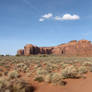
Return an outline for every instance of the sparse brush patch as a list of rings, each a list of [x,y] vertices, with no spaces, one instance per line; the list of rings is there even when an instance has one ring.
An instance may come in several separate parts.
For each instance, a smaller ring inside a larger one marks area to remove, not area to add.
[[[1,77],[0,75],[1,78],[4,74],[5,77],[9,77],[9,80],[21,79],[17,77],[21,76],[19,74],[19,73],[21,74],[22,73],[26,75],[26,77],[28,77],[32,76],[35,80],[36,81],[40,82],[44,81],[45,82],[54,84],[65,85],[64,79],[67,78],[78,78],[82,76],[80,75],[83,75],[88,71],[92,72],[92,58],[90,57],[67,57],[51,55],[33,55],[29,56],[19,56],[21,57],[13,56],[3,56],[5,57],[0,56],[0,67],[1,75],[0,73]],[[19,92],[23,92],[21,91],[16,91]],[[2,92],[1,90],[0,92]]]
[[[80,66],[78,70],[79,73],[82,74],[89,72],[88,71],[86,66]]]
[[[64,62],[61,66],[63,70],[64,69],[70,65],[68,64],[64,64]]]
[[[59,84],[57,83],[62,82],[62,78],[60,74],[58,73],[53,73],[51,77],[51,82],[55,84]]]
[[[55,85],[65,85],[66,84],[65,81],[63,81],[61,74],[57,73],[50,73],[52,74],[48,74],[44,77],[44,81],[48,83],[51,83]]]
[[[21,55],[17,54],[16,54],[17,57]]]
[[[38,75],[44,75],[48,74],[48,71],[41,68],[39,68],[39,70],[38,68],[36,72],[37,74]]]
[[[14,70],[14,71],[9,72],[8,75],[9,79],[12,79],[20,77],[19,73],[18,72]]]
[[[44,80],[45,79],[41,76],[36,76],[34,79],[34,81],[43,82]]]
[[[61,73],[62,77],[63,78],[78,78],[78,72],[77,68],[76,68],[72,65],[70,66],[69,66],[62,70],[62,75]]]
[[[0,92],[33,92],[35,88],[31,85],[22,80],[8,80],[7,78],[3,77],[4,78],[0,78]]]
[[[92,62],[85,62],[81,65],[84,66],[92,66]]]
[[[52,75],[53,74],[49,73],[44,77],[45,79],[44,78],[45,82],[50,83],[51,83]]]

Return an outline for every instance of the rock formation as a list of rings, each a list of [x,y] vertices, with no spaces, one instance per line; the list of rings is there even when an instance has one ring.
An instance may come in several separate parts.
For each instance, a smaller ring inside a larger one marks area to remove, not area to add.
[[[74,40],[72,41],[68,42],[70,43],[62,44],[57,46],[51,47],[41,47],[35,46],[31,44],[26,45],[24,48],[24,50],[18,50],[17,53],[19,55],[25,55],[26,56],[38,54],[53,54],[57,55],[72,56],[92,56],[92,43],[90,41],[86,40],[80,40],[78,41]]]
[[[21,49],[17,51],[17,54],[20,55],[24,55],[24,51],[25,50]]]

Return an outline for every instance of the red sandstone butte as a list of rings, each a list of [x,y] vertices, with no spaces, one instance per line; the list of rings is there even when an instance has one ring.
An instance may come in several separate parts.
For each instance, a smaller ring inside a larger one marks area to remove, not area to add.
[[[41,47],[35,46],[31,44],[26,45],[24,48],[24,50],[18,50],[17,53],[19,55],[25,55],[26,56],[38,54],[53,54],[57,55],[72,56],[92,56],[92,43],[90,41],[86,40],[78,40],[80,41],[72,40],[74,41],[70,41],[69,43],[62,44],[57,46],[51,47]]]

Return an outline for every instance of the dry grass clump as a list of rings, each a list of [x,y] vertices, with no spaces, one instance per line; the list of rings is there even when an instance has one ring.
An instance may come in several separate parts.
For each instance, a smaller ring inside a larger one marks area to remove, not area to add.
[[[43,82],[44,80],[43,76],[35,76],[34,81]]]
[[[92,66],[92,62],[85,62],[81,65],[86,66]]]
[[[38,76],[43,75],[43,76],[49,73],[47,70],[40,68],[38,68],[36,72]]]
[[[63,70],[64,69],[70,65],[68,64],[64,64],[64,62],[61,66]]]
[[[66,84],[65,83],[62,78],[61,74],[57,73],[53,73],[46,75],[44,81],[45,79],[45,82],[51,83],[57,85],[57,84],[62,85]]]
[[[8,80],[7,78],[3,77],[1,77],[0,80],[0,92],[33,92],[34,88],[33,86],[29,84],[22,80]]]
[[[80,66],[78,70],[79,74],[84,74],[88,72],[87,67],[85,66]]]
[[[62,78],[66,79],[67,78],[78,78],[78,72],[77,68],[74,68],[76,67],[72,65],[70,66],[69,66],[62,70]]]
[[[29,72],[29,65],[24,63],[18,63],[15,68],[17,71],[24,72],[24,73]]]
[[[19,73],[15,70],[8,73],[9,80],[10,79],[12,79],[20,77]]]
[[[55,85],[65,85],[65,81],[63,81],[61,74],[57,73],[49,73],[45,76],[37,76],[33,79],[36,81],[40,82],[44,82],[51,83]]]

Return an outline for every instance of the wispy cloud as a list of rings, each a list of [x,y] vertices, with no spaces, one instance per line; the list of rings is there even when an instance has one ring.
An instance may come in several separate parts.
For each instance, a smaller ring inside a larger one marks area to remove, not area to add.
[[[45,14],[38,20],[41,22],[42,22],[47,19],[49,19],[53,17],[53,14],[51,13],[47,13],[49,14]]]
[[[42,16],[44,19],[48,19],[52,17],[54,15],[51,13],[47,13],[49,14],[46,14]]]
[[[67,14],[69,13],[62,15],[64,16],[55,16],[54,18],[52,13],[47,13],[49,14],[44,14],[40,19],[39,21],[42,22],[47,19],[53,18],[52,19],[57,21],[68,20],[79,20],[80,18],[80,16],[76,14],[70,15],[72,14]]]
[[[46,19],[40,18],[39,21],[42,22]]]

